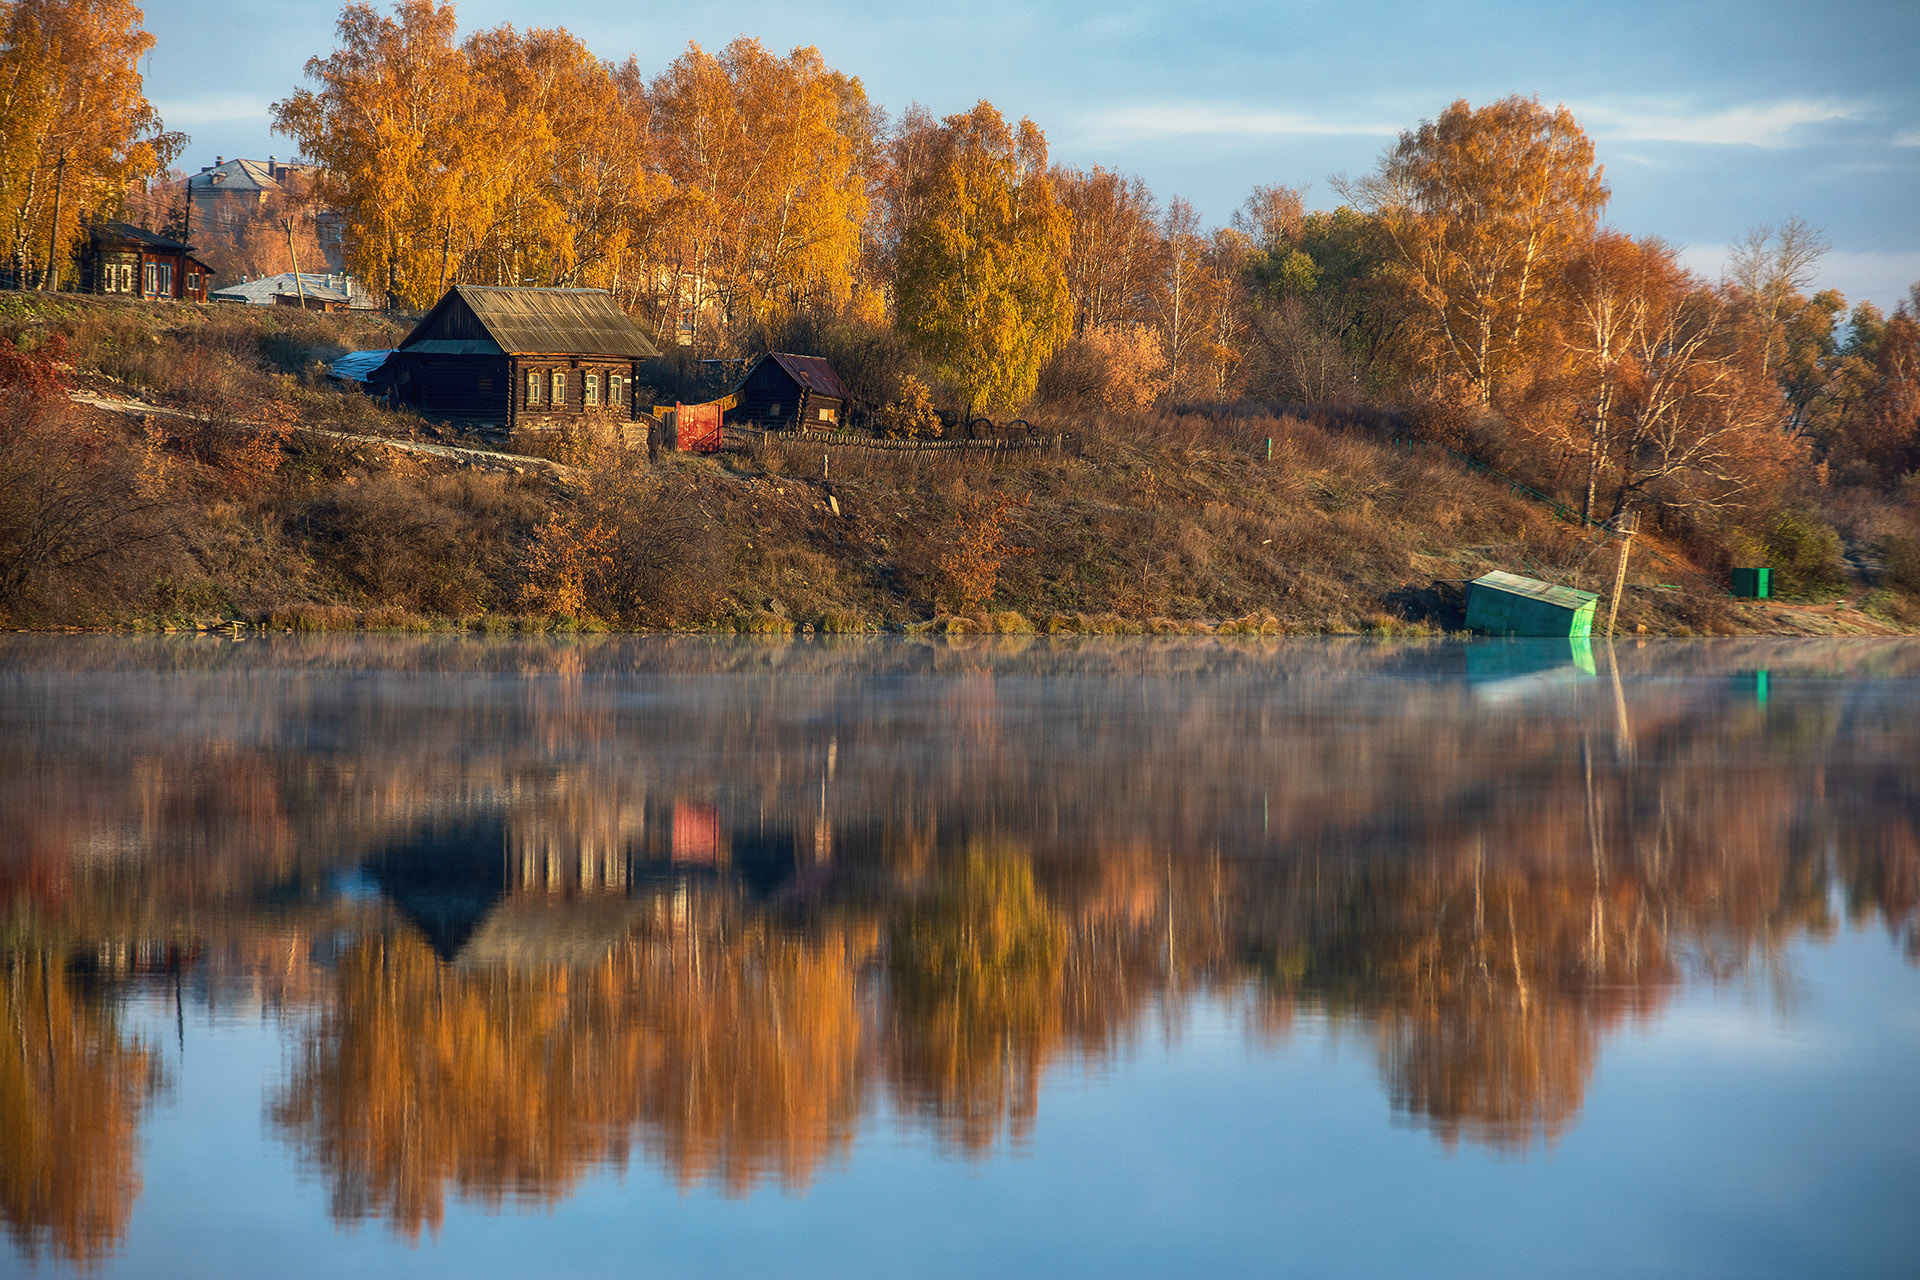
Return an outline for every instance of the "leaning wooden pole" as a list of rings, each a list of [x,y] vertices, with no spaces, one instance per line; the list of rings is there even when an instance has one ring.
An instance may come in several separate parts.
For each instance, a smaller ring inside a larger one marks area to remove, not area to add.
[[[1621,597],[1624,591],[1629,554],[1634,535],[1637,530],[1637,521],[1631,513],[1624,513],[1616,524],[1616,529],[1621,539],[1619,555],[1609,608],[1606,635],[1609,640],[1613,639]]]

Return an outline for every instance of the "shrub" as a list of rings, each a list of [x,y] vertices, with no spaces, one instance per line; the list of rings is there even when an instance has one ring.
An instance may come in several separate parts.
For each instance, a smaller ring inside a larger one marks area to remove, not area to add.
[[[1010,512],[1026,503],[1002,495],[967,492],[961,496],[950,533],[948,548],[938,562],[940,603],[952,613],[969,612],[992,597],[1005,559],[1030,553],[1028,549],[1013,543],[1007,525]]]
[[[1846,584],[1846,571],[1841,556],[1841,541],[1838,535],[1816,515],[1803,509],[1791,509],[1778,514],[1767,531],[1764,545],[1773,574],[1775,591],[1779,594],[1792,597],[1804,597],[1838,589]]]
[[[0,611],[14,616],[73,619],[128,597],[154,579],[152,556],[175,536],[167,508],[150,485],[143,488],[139,455],[105,427],[87,424],[68,399],[71,366],[65,344],[56,336],[31,353],[0,343]]]

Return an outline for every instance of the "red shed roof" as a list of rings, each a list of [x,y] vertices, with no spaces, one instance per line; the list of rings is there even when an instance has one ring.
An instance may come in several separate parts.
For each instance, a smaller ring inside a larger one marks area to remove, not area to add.
[[[776,361],[801,387],[818,394],[846,401],[854,397],[825,358],[773,352],[762,358]]]

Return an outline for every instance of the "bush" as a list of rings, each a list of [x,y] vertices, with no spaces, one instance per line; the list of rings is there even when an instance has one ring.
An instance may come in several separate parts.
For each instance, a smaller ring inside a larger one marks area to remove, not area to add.
[[[98,620],[100,610],[128,601],[156,578],[154,558],[174,536],[167,506],[143,487],[139,454],[103,425],[88,424],[67,398],[71,385],[69,356],[58,336],[31,353],[0,343],[0,612],[18,619]]]
[[[1816,515],[1802,508],[1779,512],[1766,533],[1764,546],[1773,575],[1773,586],[1776,594],[1791,597],[1807,597],[1844,588],[1847,579],[1839,535]]]
[[[518,532],[532,527],[541,504],[537,491],[497,476],[468,473],[416,479],[390,473],[362,482],[345,480],[293,514],[290,531],[303,535],[317,557],[355,598],[453,617],[469,616],[498,606],[508,598],[516,571]]]

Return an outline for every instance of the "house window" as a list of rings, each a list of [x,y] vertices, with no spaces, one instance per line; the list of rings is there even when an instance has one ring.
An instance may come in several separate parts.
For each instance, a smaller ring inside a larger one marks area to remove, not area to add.
[[[770,406],[768,413],[770,417],[777,418],[781,415],[782,405],[778,402],[773,402]]]
[[[817,410],[818,419],[827,422],[832,422],[835,418],[835,411],[831,408],[827,407],[823,407]]]
[[[625,402],[625,380],[622,375],[612,373],[609,377],[609,403],[614,406],[622,406]]]
[[[118,291],[124,293],[134,293],[134,268],[132,263],[120,263],[117,268]]]
[[[163,263],[157,264],[159,281],[158,292],[161,297],[174,297],[174,268],[172,264]]]
[[[149,296],[156,295],[158,291],[158,274],[159,264],[147,261],[143,266],[142,292]]]
[[[589,406],[597,406],[599,402],[599,375],[589,372],[585,375],[584,388],[584,405]]]
[[[543,381],[542,374],[536,370],[531,370],[527,372],[526,402],[530,407],[540,404]]]
[[[564,408],[566,404],[566,372],[559,370],[554,370],[551,376],[551,402],[554,408]]]

